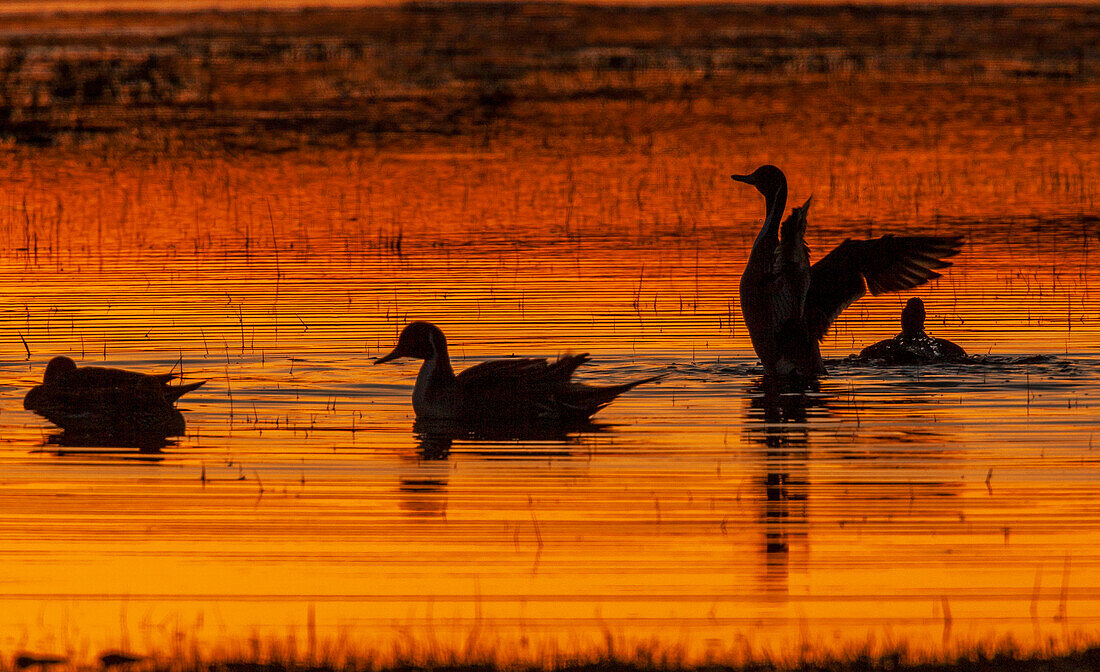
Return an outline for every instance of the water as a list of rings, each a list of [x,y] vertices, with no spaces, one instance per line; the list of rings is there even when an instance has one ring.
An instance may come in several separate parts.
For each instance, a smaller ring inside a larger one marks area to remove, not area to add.
[[[1100,622],[1100,501],[1096,488],[1100,434],[1100,306],[1097,302],[1097,113],[1090,64],[1079,81],[1026,80],[922,73],[906,83],[874,74],[841,81],[770,73],[731,92],[668,100],[531,102],[491,129],[352,141],[332,135],[292,142],[272,131],[248,148],[196,129],[70,139],[49,148],[7,145],[0,202],[0,559],[0,639],[6,650],[55,651],[86,659],[109,647],[182,657],[279,651],[314,660],[323,655],[413,658],[436,654],[533,660],[597,652],[697,660],[903,646],[932,654],[1010,637],[1025,647],[1071,642]],[[906,294],[864,298],[845,312],[823,344],[830,375],[814,393],[766,394],[737,305],[737,282],[764,209],[758,194],[727,179],[766,160],[785,167],[794,205],[814,194],[808,238],[816,260],[847,236],[958,232],[967,242],[942,279]],[[597,383],[668,374],[623,396],[580,432],[489,436],[416,424],[410,401],[417,361],[372,365],[413,319],[430,319],[447,332],[456,369],[493,357],[592,353],[578,377]],[[209,381],[180,402],[188,432],[154,450],[68,444],[20,402],[57,353],[77,360]],[[846,356],[897,331],[901,308],[911,295],[925,299],[930,333],[956,341],[975,356],[966,364],[889,369],[860,365]],[[234,132],[248,138],[253,110],[234,109]]]
[[[3,539],[8,570],[1,628],[20,647],[77,650],[123,644],[141,650],[170,651],[178,635],[202,651],[260,639],[304,638],[308,622],[317,642],[404,642],[466,650],[470,636],[505,642],[518,654],[603,647],[604,637],[682,647],[688,655],[813,641],[825,645],[887,635],[923,646],[1011,634],[1026,641],[1093,627],[1098,616],[1094,440],[1100,359],[1094,349],[1097,314],[1086,309],[1066,327],[1061,310],[1095,275],[1078,276],[1061,291],[1043,276],[989,287],[989,257],[968,246],[946,279],[922,290],[937,333],[954,337],[980,358],[966,365],[885,370],[855,364],[838,357],[896,330],[897,296],[862,300],[828,340],[830,377],[808,397],[766,398],[744,329],[728,312],[738,269],[719,262],[727,250],[613,250],[582,244],[512,251],[470,245],[461,259],[431,252],[291,255],[258,259],[115,258],[77,272],[17,264],[6,275]],[[579,375],[597,383],[667,372],[666,380],[630,392],[597,416],[598,428],[567,436],[439,437],[417,430],[409,400],[417,362],[371,363],[392,346],[397,328],[412,318],[435,318],[449,334],[458,368],[492,356],[592,351],[596,360]],[[56,445],[45,422],[20,409],[21,395],[40,379],[46,358],[58,353],[133,369],[164,372],[181,360],[186,378],[210,381],[181,401],[189,433],[156,452]],[[1051,295],[1028,310],[987,316],[982,297],[1023,305],[1039,285]]]

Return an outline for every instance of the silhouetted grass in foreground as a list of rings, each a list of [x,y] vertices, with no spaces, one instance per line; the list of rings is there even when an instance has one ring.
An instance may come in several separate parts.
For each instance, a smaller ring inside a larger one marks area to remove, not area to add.
[[[916,654],[904,645],[875,655],[862,648],[849,651],[807,652],[791,657],[761,651],[740,662],[687,662],[675,648],[663,652],[642,647],[633,652],[588,655],[561,653],[539,660],[513,659],[499,651],[480,649],[468,655],[453,653],[377,655],[348,653],[332,656],[331,652],[300,658],[286,651],[276,654],[219,654],[212,658],[182,653],[146,657],[113,650],[99,657],[96,665],[77,665],[65,656],[42,656],[23,653],[13,657],[4,656],[0,670],[42,669],[123,670],[130,672],[778,672],[1070,672],[1100,669],[1100,646],[1091,645],[1068,649],[1058,647],[1024,650],[1009,642],[992,648],[980,646],[955,654]]]
[[[190,669],[217,672],[365,672],[369,669],[373,672],[543,672],[549,670],[556,672],[763,672],[772,670],[790,672],[1037,672],[1089,670],[1100,670],[1100,647],[1091,647],[1077,651],[1051,656],[1005,651],[992,654],[979,653],[942,662],[906,662],[902,654],[894,653],[877,656],[856,655],[851,657],[826,658],[792,663],[762,660],[736,665],[702,664],[686,665],[676,662],[654,660],[636,661],[608,658],[591,661],[542,666],[525,664],[517,665],[479,662],[397,663],[381,668],[352,661],[343,665],[312,665],[284,662],[253,662],[234,660],[196,664]],[[142,668],[150,672],[177,672],[183,668],[171,663],[160,663]]]

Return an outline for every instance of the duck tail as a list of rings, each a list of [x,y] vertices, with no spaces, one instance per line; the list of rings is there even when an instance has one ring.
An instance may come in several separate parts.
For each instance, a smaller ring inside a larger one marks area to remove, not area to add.
[[[570,416],[587,418],[614,401],[619,395],[640,385],[656,381],[664,378],[669,374],[660,374],[655,376],[634,380],[623,384],[606,386],[592,386],[580,384],[574,385],[570,391],[559,400],[565,408]]]
[[[660,380],[668,376],[670,374],[664,373],[657,375],[628,382],[617,386],[612,387],[617,390],[617,394],[620,394],[640,385]]]
[[[551,375],[558,380],[567,382],[578,367],[590,361],[589,353],[582,353],[580,354],[570,354],[564,355],[550,365]]]
[[[208,381],[203,380],[192,383],[166,387],[165,394],[169,402],[173,403],[185,394],[194,390],[204,385]]]

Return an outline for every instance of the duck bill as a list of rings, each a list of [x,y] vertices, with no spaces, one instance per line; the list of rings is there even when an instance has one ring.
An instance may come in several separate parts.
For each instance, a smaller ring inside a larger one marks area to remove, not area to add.
[[[401,357],[404,355],[396,348],[388,354],[375,360],[374,363],[375,365],[384,363]]]
[[[754,184],[750,175],[743,175],[733,174],[730,178],[736,181],[748,184]]]

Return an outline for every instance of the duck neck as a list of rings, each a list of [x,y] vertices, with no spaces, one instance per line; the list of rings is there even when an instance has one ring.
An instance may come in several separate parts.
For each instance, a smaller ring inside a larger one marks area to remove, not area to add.
[[[433,341],[433,357],[425,362],[425,367],[431,368],[436,379],[442,382],[449,382],[455,380],[455,375],[449,358],[449,354],[445,343],[438,347]]]
[[[914,311],[905,310],[902,316],[902,330],[901,335],[908,337],[925,337],[924,318],[924,314],[918,314]]]
[[[754,243],[752,253],[770,255],[778,243],[780,223],[785,207],[787,196],[787,187],[784,181],[770,196],[766,196],[766,213],[763,225]]]
[[[418,417],[453,418],[456,413],[456,377],[450,362],[445,340],[441,332],[431,336],[432,354],[424,362],[420,369],[413,393],[413,406]]]
[[[433,334],[430,339],[432,355],[425,360],[420,369],[416,383],[415,394],[422,397],[429,394],[431,390],[450,385],[455,381],[455,375],[450,360],[446,343],[441,334]]]

